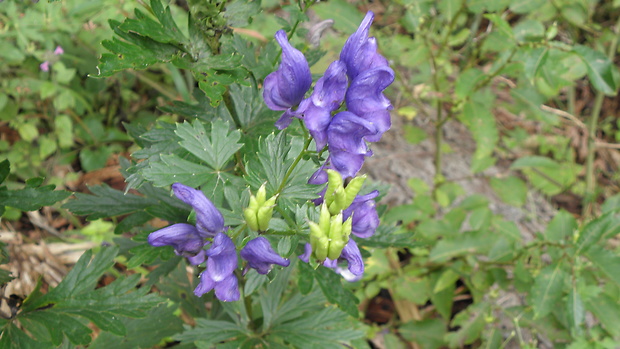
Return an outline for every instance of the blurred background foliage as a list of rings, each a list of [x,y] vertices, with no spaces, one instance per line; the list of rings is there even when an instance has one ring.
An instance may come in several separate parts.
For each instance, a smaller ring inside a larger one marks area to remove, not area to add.
[[[412,146],[427,147],[433,173],[425,179],[406,172],[397,174],[406,182],[409,197],[382,209],[382,234],[392,234],[391,244],[384,240],[366,246],[367,271],[363,280],[347,286],[361,300],[358,324],[368,340],[357,341],[356,347],[411,348],[617,348],[620,344],[620,258],[617,235],[620,231],[619,181],[620,145],[618,42],[620,35],[620,0],[518,0],[276,1],[229,1],[220,7],[202,6],[200,1],[138,2],[112,0],[39,2],[8,0],[0,2],[0,159],[9,161],[0,196],[3,230],[20,232],[26,242],[107,242],[157,216],[134,214],[134,222],[117,221],[130,211],[103,210],[98,216],[74,203],[23,214],[35,208],[16,201],[6,190],[40,191],[42,183],[87,195],[89,185],[108,184],[91,192],[109,199],[119,191],[139,188],[145,177],[164,187],[166,179],[154,179],[143,171],[149,160],[159,162],[160,144],[174,121],[189,120],[207,109],[219,114],[224,103],[239,105],[273,68],[279,52],[271,39],[278,28],[295,31],[292,42],[310,58],[313,73],[320,74],[339,55],[339,49],[369,9],[377,14],[371,33],[397,73],[397,80],[388,92],[395,106],[393,132]],[[134,248],[134,242],[126,242],[113,273],[122,274],[129,268],[143,274],[159,254]],[[449,158],[463,146],[445,139],[460,126],[473,148],[466,156],[466,167],[455,177]],[[273,126],[260,120],[274,116],[266,112],[237,120],[248,139],[258,129]],[[541,229],[530,231],[498,210],[500,203],[517,209]],[[482,179],[491,191],[470,192],[457,177]],[[333,26],[321,34],[320,46],[308,39],[325,19],[334,19]],[[204,34],[187,30],[190,9],[199,19]],[[196,333],[187,331],[179,340],[198,341]],[[156,189],[142,187],[142,195],[161,195]],[[152,203],[140,203],[131,209],[142,210]],[[398,157],[398,161],[417,163],[418,159]],[[141,163],[127,161],[131,152]],[[91,215],[89,222],[73,214]],[[181,333],[180,320],[172,334]],[[238,99],[226,100],[230,90]],[[540,213],[549,205],[554,212]],[[59,45],[65,53],[53,54]],[[40,69],[48,61],[49,71]]]

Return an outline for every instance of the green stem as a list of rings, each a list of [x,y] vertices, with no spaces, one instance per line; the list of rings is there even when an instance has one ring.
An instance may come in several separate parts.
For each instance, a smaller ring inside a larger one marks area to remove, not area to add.
[[[275,194],[273,195],[277,195],[280,194],[283,190],[289,178],[293,172],[296,167],[299,163],[305,154],[312,140],[312,138],[307,138],[307,139],[302,150],[296,158],[291,166],[287,171],[282,181]]]
[[[435,129],[435,146],[436,146],[434,159],[435,171],[434,185],[436,189],[438,183],[443,181],[441,180],[442,158],[441,150],[443,141],[443,125],[445,122],[442,117],[442,107],[440,99],[435,100],[436,105],[437,121]],[[432,80],[434,91],[438,93],[440,89],[438,78],[437,76],[438,72],[436,59],[427,35],[424,36],[424,41],[429,51],[429,55],[432,69]]]
[[[588,131],[587,156],[586,159],[586,186],[584,198],[582,215],[587,218],[592,214],[592,205],[595,200],[595,193],[596,177],[594,171],[594,164],[596,149],[595,143],[597,128],[603,101],[605,96],[604,92],[598,91],[595,98],[590,118],[587,125]],[[620,17],[614,27],[615,35],[609,47],[607,55],[609,59],[613,62],[617,47],[618,41],[620,38]]]

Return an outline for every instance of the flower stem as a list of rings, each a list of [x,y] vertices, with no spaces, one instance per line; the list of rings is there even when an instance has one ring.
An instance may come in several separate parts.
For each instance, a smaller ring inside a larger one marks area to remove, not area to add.
[[[274,195],[279,195],[283,190],[289,178],[293,172],[296,167],[299,163],[305,154],[312,140],[312,138],[307,138],[306,141],[302,150],[296,158],[291,166],[287,171],[281,183],[276,192]]]
[[[587,156],[586,159],[586,187],[583,202],[583,209],[582,213],[583,217],[587,219],[592,213],[593,208],[592,205],[595,200],[595,196],[596,177],[594,171],[594,163],[596,148],[596,144],[595,144],[597,128],[603,101],[605,96],[604,92],[598,91],[595,98],[590,118],[587,125],[588,131]],[[613,62],[618,42],[620,39],[620,19],[619,17],[614,29],[615,35],[609,47],[607,55],[609,59]]]

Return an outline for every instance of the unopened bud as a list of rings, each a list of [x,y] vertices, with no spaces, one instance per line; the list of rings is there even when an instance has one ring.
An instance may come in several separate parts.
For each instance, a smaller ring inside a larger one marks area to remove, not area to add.
[[[346,200],[344,204],[344,209],[348,208],[352,203],[357,195],[360,191],[365,181],[367,176],[363,175],[358,177],[353,178],[347,185],[345,189],[346,195]]]
[[[343,181],[342,177],[339,172],[334,170],[328,169],[326,170],[328,177],[328,184],[324,198],[325,202],[329,207],[334,200],[334,194],[339,188],[343,188]]]
[[[277,195],[275,195],[267,200],[266,199],[266,193],[265,184],[263,184],[256,193],[257,196],[251,195],[249,205],[244,211],[244,216],[247,224],[250,229],[258,231],[265,231],[269,228],[269,223],[272,217]]]

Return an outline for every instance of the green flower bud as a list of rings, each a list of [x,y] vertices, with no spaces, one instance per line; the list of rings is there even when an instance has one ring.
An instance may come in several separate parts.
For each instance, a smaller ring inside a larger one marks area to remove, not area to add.
[[[260,208],[259,209],[257,213],[257,219],[259,231],[265,231],[268,229],[270,220],[271,220],[273,213],[274,207],[273,205],[271,206],[264,206]]]
[[[335,260],[339,258],[341,254],[344,247],[345,247],[346,243],[342,241],[335,241],[331,240],[329,245],[327,255],[327,257],[333,260]]]
[[[266,193],[265,184],[263,184],[256,193],[256,196],[252,195],[250,196],[249,205],[244,211],[244,217],[249,228],[257,231],[264,231],[268,229],[270,220],[271,220],[277,197],[277,194],[267,200],[266,199]]]
[[[342,230],[342,239],[345,243],[346,244],[348,242],[350,235],[352,231],[352,222],[353,216],[351,216],[343,223]]]
[[[308,222],[310,229],[310,243],[315,257],[322,262],[327,256],[329,244],[329,239],[326,231],[322,230],[320,226],[314,222]]]
[[[329,240],[327,237],[323,237],[319,239],[316,249],[313,249],[315,257],[320,261],[322,262],[327,258],[329,246]]]
[[[259,206],[261,206],[265,203],[266,199],[266,183],[263,183],[263,184],[259,189],[256,194],[256,200]]]
[[[343,225],[342,220],[342,213],[339,213],[338,215],[331,217],[330,226],[328,234],[330,241],[342,240],[342,229]]]
[[[331,215],[328,209],[326,204],[322,204],[324,205],[321,205],[321,210],[319,218],[319,226],[322,231],[326,234],[328,233],[330,229],[330,225]]]
[[[328,184],[324,198],[325,202],[329,207],[334,200],[333,196],[338,188],[343,188],[343,181],[342,177],[339,172],[334,170],[328,169],[326,170],[328,177]]]
[[[329,210],[332,215],[336,215],[339,212],[345,209],[346,209],[345,203],[346,199],[346,193],[344,187],[340,187],[334,192],[333,197],[333,202],[329,205]]]
[[[259,227],[257,213],[258,209],[257,205],[256,200],[252,195],[250,198],[250,202],[249,206],[245,209],[244,210],[244,216],[247,226],[252,230],[259,230]]]
[[[352,203],[360,191],[365,181],[367,176],[363,175],[358,177],[353,178],[347,185],[345,189],[346,197],[343,210],[349,207]]]

